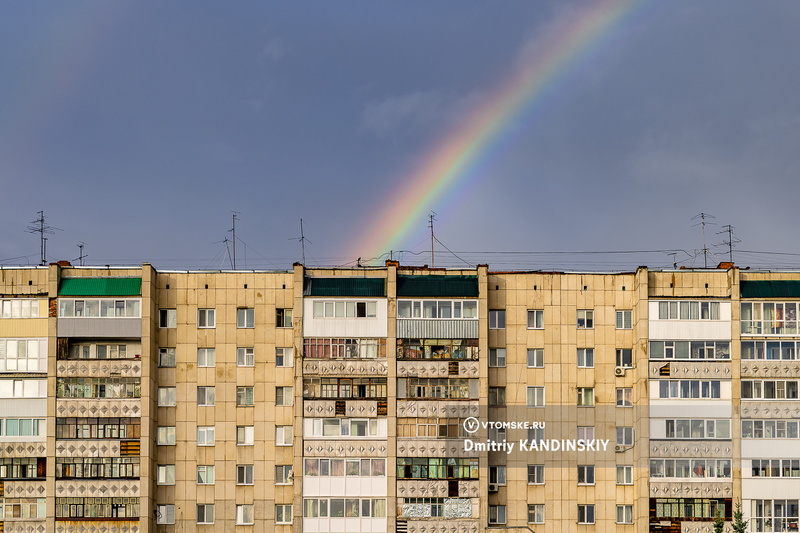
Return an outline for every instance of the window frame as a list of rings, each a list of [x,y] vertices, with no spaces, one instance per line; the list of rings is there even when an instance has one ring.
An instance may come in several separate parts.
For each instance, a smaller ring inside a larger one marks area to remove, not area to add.
[[[236,363],[237,367],[254,367],[255,363],[254,348],[250,347],[237,347],[236,351],[237,358]]]
[[[621,330],[628,330],[632,329],[632,310],[630,309],[615,310],[616,318],[616,329]]]
[[[197,319],[197,329],[215,329],[215,308],[198,308]]]
[[[488,366],[491,368],[506,368],[507,356],[506,348],[489,348],[489,355]]]
[[[212,347],[206,347],[202,348],[197,348],[197,368],[214,368],[216,365],[216,349]]]
[[[210,425],[208,426],[197,426],[197,447],[210,447],[215,446],[215,425]]]
[[[541,485],[545,484],[545,464],[527,464],[527,485]]]
[[[292,308],[276,308],[276,328],[293,328],[293,317]]]
[[[294,366],[294,347],[275,347],[276,353],[275,366],[281,368],[290,368]]]
[[[577,465],[577,484],[581,486],[587,486],[596,484],[596,472],[595,465]]]
[[[527,368],[544,368],[544,348],[527,348]],[[532,360],[534,364],[531,365]]]
[[[243,486],[250,486],[254,485],[254,464],[236,464],[236,485]]]
[[[594,368],[594,348],[577,348],[577,364],[578,368]]]
[[[215,465],[196,465],[196,485],[215,485]],[[201,474],[205,479],[206,480],[201,480]]]
[[[177,328],[177,308],[159,308],[159,328],[164,329],[173,329]]]
[[[576,329],[594,329],[594,316],[593,318],[594,309],[577,309],[576,312]]]
[[[527,524],[545,524],[545,504],[527,504],[528,513]]]
[[[158,387],[158,394],[157,407],[175,407],[177,404],[177,391],[176,387],[172,386],[173,387]]]
[[[252,407],[255,405],[254,396],[254,386],[236,386],[236,407]]]
[[[252,329],[255,327],[254,314],[255,309],[246,307],[238,307],[236,313],[236,325],[237,329]]]
[[[578,504],[578,524],[584,525],[588,525],[595,524],[595,504]]]
[[[236,525],[254,525],[254,504],[236,504]]]
[[[633,465],[616,465],[616,485],[634,485],[633,474]],[[619,480],[622,476],[622,481]]]
[[[506,309],[490,309],[488,313],[489,329],[492,330],[502,330],[506,329]]]
[[[595,402],[594,387],[577,387],[577,407],[595,407]]]
[[[196,504],[196,522],[198,525],[205,524],[215,524],[215,511],[214,504]],[[202,521],[201,518],[201,513],[202,515]]]

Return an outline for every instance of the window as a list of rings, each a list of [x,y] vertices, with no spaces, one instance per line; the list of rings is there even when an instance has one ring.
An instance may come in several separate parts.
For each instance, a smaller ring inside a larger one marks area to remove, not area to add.
[[[47,338],[37,339],[21,338],[19,339],[0,339],[0,372],[47,372]],[[117,353],[117,346],[114,345],[114,358],[124,358],[125,354],[125,345],[122,345],[122,353],[121,357]],[[77,346],[88,349],[90,346]]]
[[[753,459],[751,462],[751,469],[752,477],[800,477],[800,460],[796,459]]]
[[[749,523],[753,531],[759,532],[764,531],[797,531],[799,519],[799,503],[798,499],[777,500],[767,500],[755,499],[751,501],[751,518]]]
[[[594,389],[589,387],[579,387],[577,390],[577,404],[580,408],[580,406],[594,406]]]
[[[275,524],[292,524],[292,505],[282,504],[275,504]],[[352,516],[350,513],[345,516]],[[331,516],[335,516],[332,513]],[[358,516],[357,514],[354,516]]]
[[[594,350],[591,348],[579,348],[577,351],[577,359],[579,368],[594,368]]]
[[[668,419],[664,421],[665,423],[665,438],[670,439],[730,439],[730,420],[724,419]]]
[[[489,387],[489,394],[488,401],[490,406],[501,406],[505,405],[505,399],[506,387]]]
[[[254,524],[254,515],[253,510],[254,508],[253,504],[236,504],[236,525],[250,525]]]
[[[446,458],[420,457],[397,457],[397,479],[478,479],[478,458],[458,458],[450,457]]]
[[[527,349],[527,366],[530,368],[544,368],[544,349],[540,348],[536,348],[534,349]]]
[[[634,427],[619,427],[619,425],[616,429],[616,444],[622,446],[633,446],[634,442]]]
[[[677,301],[661,301],[656,303],[658,304],[658,320],[720,320],[720,302]],[[742,319],[745,320],[744,309]]]
[[[172,504],[158,504],[157,507],[156,517],[157,519],[157,524],[175,524],[175,506]]]
[[[139,398],[141,394],[140,378],[119,378],[106,377],[102,378],[56,378],[56,396],[60,398]],[[0,397],[38,397],[41,393],[38,380],[0,380]],[[12,384],[14,396],[6,396],[5,391],[11,392]]]
[[[215,443],[215,426],[197,426],[197,446],[213,446]]]
[[[794,400],[798,399],[798,381],[792,380],[741,380],[741,399],[787,399]]]
[[[157,465],[157,483],[160,485],[175,485],[175,465]]]
[[[276,309],[276,327],[292,328],[292,309],[285,308],[287,309]]]
[[[787,341],[741,341],[741,359],[776,360],[797,360],[799,352],[795,341]]]
[[[176,348],[159,348],[159,367],[176,367]]]
[[[176,428],[173,426],[162,426],[157,428],[157,445],[176,445]]]
[[[632,310],[616,310],[616,329],[632,329]]]
[[[528,523],[535,524],[543,524],[545,521],[545,504],[528,504]]]
[[[695,458],[693,459],[650,459],[650,477],[655,478],[710,478],[731,479],[731,459],[703,459]],[[746,476],[744,468],[742,472]]]
[[[730,343],[718,341],[704,341],[650,341],[649,345],[650,349],[650,360],[665,359],[685,359],[730,360]],[[742,359],[747,358],[747,352],[743,350]]]
[[[275,446],[292,446],[293,437],[292,426],[276,426],[276,439]]]
[[[368,338],[305,338],[303,342],[303,357],[310,358],[326,359],[330,358],[337,359],[370,359],[386,357],[386,339]],[[434,351],[440,356],[444,353],[451,353],[451,358],[472,359],[477,359],[477,339],[463,340],[441,340],[429,341],[418,339],[398,339],[397,359],[432,359]],[[292,355],[284,352],[285,357]],[[292,366],[291,362],[284,366]],[[422,342],[429,345],[421,346]],[[466,347],[461,344],[470,344]]]
[[[161,407],[172,406],[176,406],[176,387],[158,387],[158,406]]]
[[[742,420],[742,438],[765,438],[769,439],[782,438],[800,438],[800,433],[798,430],[798,421],[794,420]]]
[[[112,299],[88,299],[76,300],[59,298],[59,317],[64,318],[141,318],[141,301],[137,299],[116,300]]]
[[[577,310],[577,329],[593,329],[594,325],[593,322],[593,310]]]
[[[616,407],[633,407],[632,394],[632,388],[627,387],[625,388],[616,388]]]
[[[623,524],[633,524],[633,505],[616,505],[616,523]]]
[[[544,484],[545,480],[544,475],[544,468],[545,468],[543,464],[532,464],[527,466],[528,480],[528,484]]]
[[[9,418],[5,419],[0,419],[0,436],[18,437],[19,436],[40,436],[44,429],[45,423],[45,419],[27,418]]]
[[[506,466],[502,465],[497,466],[489,466],[489,483],[496,484],[504,486],[506,485]]]
[[[375,318],[377,315],[377,302],[373,301],[315,300],[313,303],[313,314],[314,318]]]
[[[506,367],[506,349],[502,348],[494,348],[489,350],[489,367]]]
[[[254,387],[246,386],[244,387],[237,387],[236,396],[236,406],[254,406]]]
[[[489,329],[506,329],[506,321],[505,310],[489,310]]]
[[[289,406],[293,405],[293,387],[289,386],[284,386],[282,387],[276,387],[276,406]]]
[[[545,407],[545,391],[544,387],[527,387],[527,407]]]
[[[197,524],[214,524],[214,504],[197,504],[196,508],[197,510]]]
[[[595,482],[595,469],[594,465],[578,465],[578,474],[577,478],[578,480],[578,484],[589,485],[593,485]]]
[[[386,438],[386,418],[307,418],[303,421],[310,426],[307,436],[312,437],[381,437]]]
[[[215,406],[215,387],[205,386],[198,386],[197,389],[197,406]]]
[[[578,505],[578,524],[595,524],[595,505]]]
[[[276,367],[293,367],[293,348],[289,347],[277,347],[276,350]]]
[[[253,465],[237,465],[236,470],[236,483],[239,485],[253,485]]]
[[[544,310],[527,310],[527,329],[544,329]]]
[[[616,485],[633,485],[633,465],[616,465]]]
[[[215,467],[212,465],[197,465],[196,474],[197,484],[204,485],[213,485],[215,482]]]
[[[659,394],[659,398],[679,398],[683,399],[698,398],[721,398],[721,382],[717,380],[657,380]]]
[[[177,328],[177,313],[176,309],[159,309],[159,328]]]
[[[275,484],[291,484],[293,479],[292,465],[276,465]]]
[[[506,505],[489,505],[489,524],[506,524]]]
[[[586,442],[595,440],[595,430],[594,426],[577,426],[577,439],[582,440]]]
[[[254,308],[237,308],[237,328],[254,328]]]
[[[398,300],[397,305],[397,319],[455,319],[476,320],[478,317],[478,304],[476,300]]]
[[[798,335],[797,311],[797,302],[749,302],[741,304],[741,333],[747,335]]]
[[[539,442],[545,440],[545,428],[541,427],[537,427],[535,428],[528,428],[527,433],[527,437],[529,441]]]
[[[616,349],[616,367],[632,368],[632,349]]]
[[[238,446],[246,446],[254,445],[254,426],[237,426],[236,431],[236,442]]]
[[[215,309],[198,309],[198,328],[215,328]]]
[[[57,497],[55,500],[56,520],[62,519],[71,520],[82,518],[89,520],[100,519],[133,518],[138,519],[140,512],[140,499],[136,497]],[[40,508],[42,512],[39,516],[44,518],[44,503],[42,502]],[[6,512],[14,512],[8,509],[10,501],[6,499]]]
[[[254,366],[254,348],[237,348],[237,366],[244,367],[250,367]]]
[[[197,367],[215,367],[215,348],[201,348],[197,350]]]
[[[34,299],[28,299],[17,298],[13,299],[8,299],[0,300],[0,318],[35,318],[39,317],[39,305],[40,300]]]

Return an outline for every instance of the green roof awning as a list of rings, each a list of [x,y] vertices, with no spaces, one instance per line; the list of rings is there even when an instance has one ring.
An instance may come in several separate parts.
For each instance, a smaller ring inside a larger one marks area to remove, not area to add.
[[[800,280],[765,280],[763,281],[741,281],[740,286],[741,298],[800,298]]]
[[[141,295],[141,278],[107,278],[66,278],[61,280],[58,296],[137,296]]]
[[[377,297],[384,297],[386,294],[385,283],[385,278],[363,278],[347,277],[325,278],[316,278],[306,277],[304,283],[304,296],[354,297],[358,296]]]
[[[478,297],[479,293],[477,276],[457,275],[422,275],[418,276],[397,276],[397,297]]]

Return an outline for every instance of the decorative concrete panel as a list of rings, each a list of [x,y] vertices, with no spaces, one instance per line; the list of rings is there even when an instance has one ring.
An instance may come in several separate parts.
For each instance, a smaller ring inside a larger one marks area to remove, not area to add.
[[[650,453],[650,457],[655,458],[732,458],[732,445],[730,441],[680,441],[652,440],[649,445]]]
[[[303,375],[342,376],[384,376],[388,374],[388,367],[386,359],[351,360],[347,359],[307,359],[303,359]]]
[[[659,482],[650,480],[650,497],[657,498],[724,498],[731,497],[733,493],[733,489],[732,482]]]
[[[120,457],[120,442],[117,440],[80,440],[60,440],[56,441],[56,457]]]
[[[472,498],[474,497],[476,498],[480,496],[480,488],[478,480],[460,480],[458,484],[458,493],[459,497],[463,498],[468,497]]]
[[[740,412],[741,418],[774,418],[781,419],[800,418],[800,405],[798,405],[796,400],[792,402],[766,401],[758,401],[742,400],[740,408]]]
[[[649,361],[649,375],[650,379],[664,378],[668,376],[661,376],[661,368],[669,364],[670,371],[669,378],[678,379],[728,379],[732,378],[730,361],[722,362],[707,362],[691,360],[667,360],[663,361]]]
[[[459,377],[479,377],[479,365],[478,361],[460,361],[459,364]]]
[[[448,497],[448,480],[397,480],[397,497],[409,498],[430,497]]]
[[[382,440],[375,441],[357,440],[330,440],[328,441],[305,441],[303,449],[303,453],[305,457],[386,457],[388,450],[387,442]]]
[[[19,520],[6,518],[4,522],[4,533],[45,533],[46,529],[45,524],[45,518],[43,517],[40,519],[29,519]]]
[[[463,418],[479,415],[479,407],[477,401],[464,401],[460,402],[450,401],[427,401],[405,400],[397,400],[397,417],[444,417]]]
[[[477,520],[473,521],[453,520],[451,521],[408,521],[407,533],[479,533],[479,525]]]
[[[5,498],[42,498],[46,496],[46,487],[45,481],[6,481],[4,485]]]
[[[46,448],[45,443],[0,443],[0,457],[6,458],[25,457],[44,457],[46,454]]]
[[[112,479],[106,479],[104,480],[90,481],[68,480],[56,480],[55,493],[57,497],[137,497],[140,493],[140,485],[138,480]]]
[[[351,417],[374,417],[378,416],[378,401],[348,400],[345,403],[346,416]]]
[[[112,375],[124,377],[141,377],[142,364],[140,360],[80,360],[66,361],[62,360],[57,362],[57,375],[60,377],[104,377]]]
[[[303,405],[303,412],[305,417],[312,417],[316,418],[329,417],[335,417],[335,400],[304,400]]]
[[[418,360],[412,361],[397,361],[397,373],[398,377],[448,377],[449,374],[448,369],[450,364],[446,361]]]
[[[63,417],[141,417],[140,399],[57,399],[56,416]]]
[[[797,378],[800,374],[800,362],[794,361],[743,360],[741,363],[741,378]]]
[[[703,521],[690,522],[684,521],[681,524],[681,533],[713,533],[714,529],[713,526],[713,522]],[[725,522],[724,531],[732,531],[732,522]]]
[[[112,532],[117,533],[139,533],[139,519],[134,520],[96,521],[55,521],[55,533],[108,533]]]
[[[474,452],[465,452],[464,447],[463,440],[459,439],[444,439],[436,440],[434,439],[428,440],[397,438],[397,457],[471,457],[475,455]]]

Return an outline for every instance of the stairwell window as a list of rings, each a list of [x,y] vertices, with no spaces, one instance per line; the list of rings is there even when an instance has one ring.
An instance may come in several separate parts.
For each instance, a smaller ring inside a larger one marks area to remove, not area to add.
[[[489,310],[489,329],[506,329],[506,314],[505,310]]]
[[[276,309],[276,327],[281,328],[289,328],[293,327],[292,320],[292,309],[285,308],[281,309]]]

